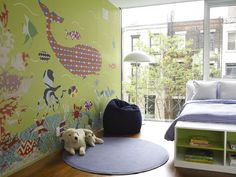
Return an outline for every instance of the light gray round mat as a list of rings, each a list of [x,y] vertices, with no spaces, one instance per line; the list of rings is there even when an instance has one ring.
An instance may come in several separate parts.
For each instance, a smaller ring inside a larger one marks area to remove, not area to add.
[[[151,142],[144,140],[135,138],[117,137],[104,137],[104,144],[98,144],[94,147],[88,147],[85,156],[79,156],[77,151],[76,155],[71,155],[65,151],[63,153],[63,160],[69,165],[80,170],[93,173],[102,174],[108,174],[113,175],[120,174],[131,174],[138,173],[154,169],[161,166],[167,162],[169,158],[168,152],[161,146]]]

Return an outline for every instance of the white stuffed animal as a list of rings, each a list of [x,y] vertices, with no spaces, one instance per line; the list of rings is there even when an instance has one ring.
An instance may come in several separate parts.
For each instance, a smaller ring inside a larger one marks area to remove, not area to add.
[[[89,145],[94,147],[96,142],[97,145],[98,144],[102,144],[104,141],[101,139],[95,136],[93,132],[90,130],[86,130],[85,133],[85,139],[86,143],[90,144]]]
[[[84,129],[78,129],[70,128],[66,130],[62,133],[62,140],[64,140],[64,149],[70,153],[70,154],[75,155],[75,150],[79,150],[79,155],[85,155],[86,146],[85,137],[85,133]]]

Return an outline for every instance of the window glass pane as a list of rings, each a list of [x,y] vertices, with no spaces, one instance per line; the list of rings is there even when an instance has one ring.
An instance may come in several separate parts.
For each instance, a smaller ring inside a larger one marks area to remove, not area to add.
[[[158,37],[159,34],[155,33],[156,34],[150,34],[150,49],[154,51],[150,51],[151,53],[155,55],[155,54],[159,54],[160,52],[161,41]]]
[[[236,31],[235,33],[231,32],[229,32],[228,35],[228,50],[235,50],[236,48],[235,49],[236,44],[235,46],[236,40]]]
[[[123,62],[123,89],[122,94],[124,100],[133,102],[139,106],[143,115],[146,119],[165,120],[172,120],[176,118],[185,100],[185,88],[187,80],[196,79],[203,79],[203,26],[204,4],[203,0],[185,3],[171,4],[148,7],[126,9],[122,10],[122,22],[123,46],[122,51],[124,57],[132,51],[136,47],[130,47],[135,44],[134,39],[130,42],[131,37],[139,34],[140,36],[137,42],[137,48],[149,54],[152,58],[152,62],[139,62],[139,65],[135,64],[136,61],[130,62]],[[212,48],[215,48],[214,43],[215,39],[212,39]],[[137,103],[135,98],[137,94]]]
[[[230,77],[235,78],[236,76],[236,63],[226,63],[226,75],[228,76],[232,76]]]
[[[138,42],[140,37],[139,35],[132,35],[131,38],[131,51],[138,51],[139,50],[138,46]]]
[[[210,31],[209,42],[210,58],[209,65],[210,65],[209,69],[210,78],[235,78],[234,75],[235,69],[230,66],[233,66],[236,61],[236,10],[236,6],[225,6],[221,7],[218,7],[210,8]],[[213,31],[214,29],[214,33],[212,33]]]

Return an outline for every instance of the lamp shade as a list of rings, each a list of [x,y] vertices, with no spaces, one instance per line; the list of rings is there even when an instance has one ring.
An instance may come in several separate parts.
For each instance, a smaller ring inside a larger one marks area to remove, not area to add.
[[[151,60],[150,56],[143,52],[139,51],[134,51],[136,52],[129,53],[129,54],[125,56],[124,61],[127,62],[132,62],[136,63],[137,61],[137,63],[142,62],[151,62]]]

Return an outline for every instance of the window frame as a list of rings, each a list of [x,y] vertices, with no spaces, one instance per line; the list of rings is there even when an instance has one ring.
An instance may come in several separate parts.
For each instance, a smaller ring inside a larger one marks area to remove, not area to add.
[[[227,31],[227,50],[228,52],[232,52],[236,51],[236,30],[234,31]],[[234,34],[234,49],[229,49],[229,34]]]
[[[236,71],[236,63],[225,63],[225,72],[226,70],[225,75],[225,77],[228,78],[235,78],[236,76],[236,75],[234,75],[226,74],[228,73],[228,69],[235,69]]]
[[[138,34],[134,35],[131,35],[131,51],[137,51],[133,49],[137,46],[134,45],[134,39],[140,40],[138,39],[140,39],[140,35]]]
[[[160,33],[152,33],[154,34],[150,35],[149,40],[149,47],[155,50],[156,47],[156,51],[152,53],[155,55],[159,54],[160,53],[159,49],[160,50],[161,41],[160,40],[158,44],[157,40],[156,43],[153,39],[154,37],[160,35]]]

